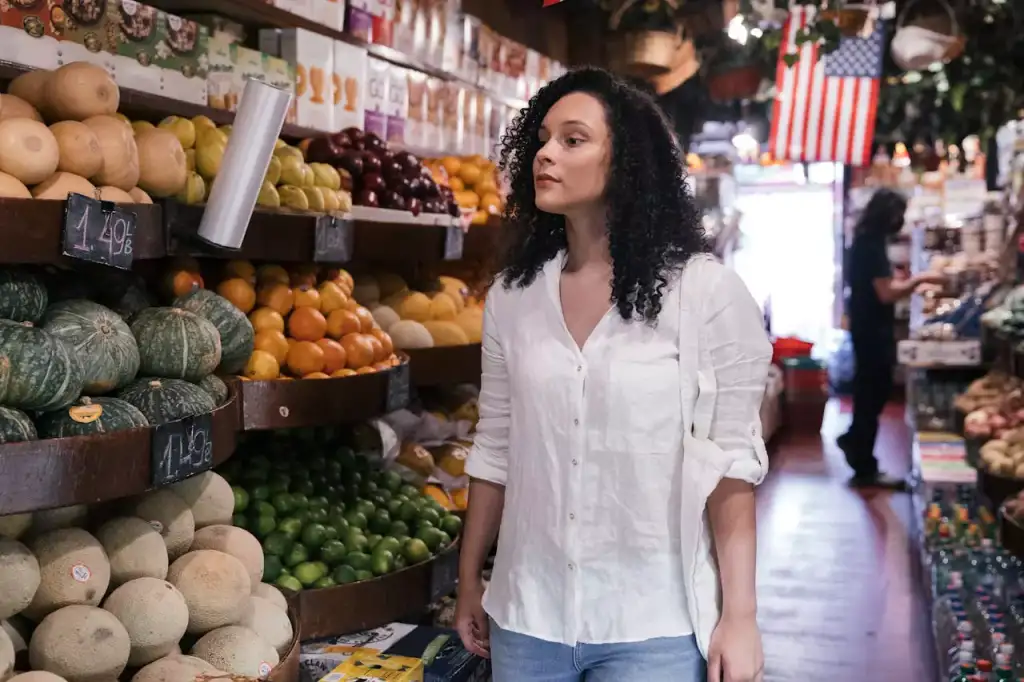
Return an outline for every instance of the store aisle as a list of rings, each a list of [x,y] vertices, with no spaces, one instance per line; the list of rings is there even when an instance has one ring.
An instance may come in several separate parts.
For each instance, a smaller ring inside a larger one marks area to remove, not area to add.
[[[766,682],[803,682],[825,678],[834,682],[929,682],[936,679],[925,604],[908,535],[911,519],[911,503],[908,495],[858,493],[846,486],[847,468],[833,442],[849,421],[849,409],[834,401],[829,407],[822,436],[783,436],[772,450],[772,473],[759,492],[759,580],[760,618],[766,650]],[[892,405],[886,412],[880,439],[883,468],[895,474],[909,470],[909,436],[902,406]]]

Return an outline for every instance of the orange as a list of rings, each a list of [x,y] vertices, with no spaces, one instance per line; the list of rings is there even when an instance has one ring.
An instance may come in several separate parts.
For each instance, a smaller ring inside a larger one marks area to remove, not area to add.
[[[323,372],[313,372],[301,377],[304,379],[327,379],[331,377]]]
[[[446,156],[441,159],[442,166],[449,176],[454,176],[458,174],[462,165],[460,158],[450,156]]]
[[[246,260],[231,260],[224,266],[223,275],[225,279],[238,278],[242,279],[250,283],[255,283],[256,279],[256,270],[252,263]]]
[[[373,363],[381,362],[387,358],[388,354],[384,352],[383,344],[374,336],[370,334],[364,334],[364,338],[371,348],[373,353]]]
[[[244,313],[248,313],[253,310],[256,302],[256,293],[249,281],[241,278],[234,278],[223,281],[217,288],[217,293],[232,303],[233,305]]]
[[[256,271],[257,282],[262,285],[267,284],[289,284],[289,277],[287,271],[279,265],[267,264],[258,267]]]
[[[311,265],[305,265],[294,268],[289,275],[291,286],[296,287],[303,285],[316,286],[317,277],[317,266]]]
[[[498,194],[498,188],[497,184],[492,176],[486,176],[486,175],[480,179],[474,187],[475,191],[482,196],[490,194]]]
[[[288,331],[290,336],[300,341],[309,341],[314,342],[323,338],[327,330],[327,321],[318,309],[310,307],[299,307],[288,318]]]
[[[374,370],[379,371],[383,371],[391,369],[391,364],[388,362],[376,362],[371,365]]]
[[[361,328],[361,322],[354,312],[343,309],[331,312],[327,318],[327,334],[332,338],[339,339],[348,334],[360,332]]]
[[[343,308],[351,312],[355,312],[358,308],[363,307],[353,297],[352,299],[349,293],[350,299],[343,304]]]
[[[298,341],[290,348],[287,358],[287,366],[292,373],[298,376],[304,376],[314,372],[321,372],[324,365],[324,354],[322,349],[315,343],[308,341]]]
[[[256,333],[255,338],[255,349],[267,352],[274,356],[278,363],[283,365],[286,360],[289,348],[289,345],[285,336],[281,331],[273,329],[266,329]]]
[[[464,182],[466,186],[472,187],[483,178],[483,172],[479,166],[471,163],[463,163],[458,171],[459,178]]]
[[[307,284],[300,284],[294,290],[294,304],[295,308],[300,308],[307,307],[319,310],[321,301],[319,291],[311,285]]]
[[[365,366],[357,369],[355,371],[356,374],[369,374],[376,373],[377,370],[371,366]]]
[[[265,351],[259,350],[254,350],[247,363],[244,370],[244,375],[248,378],[254,380],[269,380],[277,378],[280,372],[280,365],[273,355]]]
[[[330,281],[326,281],[319,286],[318,290],[320,298],[320,311],[328,315],[335,310],[342,309],[348,297],[337,282]]]
[[[390,357],[394,351],[393,342],[389,334],[380,328],[375,328],[368,332],[379,341],[383,349],[385,358]]]
[[[364,333],[368,333],[375,327],[375,321],[370,311],[366,308],[358,305],[353,312],[360,322],[360,331]]]
[[[331,373],[331,377],[338,378],[353,376],[357,373],[353,370],[348,368],[343,368]]]
[[[283,316],[288,314],[292,310],[294,303],[294,293],[290,287],[285,284],[277,283],[262,285],[257,294],[257,301],[260,305],[269,307],[276,311]]]
[[[165,294],[170,298],[175,298],[186,295],[198,289],[204,288],[204,282],[202,277],[196,272],[192,272],[185,270],[177,270],[166,273],[164,284]]]
[[[350,273],[344,269],[328,270],[326,279],[337,283],[348,296],[351,296],[354,286],[354,280]]]
[[[458,177],[452,177],[449,181],[449,187],[453,192],[464,191],[466,187],[464,182]]]
[[[284,319],[280,313],[273,309],[268,307],[260,307],[253,311],[249,316],[250,321],[254,329],[257,333],[261,331],[272,330],[283,332],[285,328],[285,323]]]
[[[374,349],[369,342],[367,336],[359,333],[353,333],[345,335],[341,340],[341,343],[345,350],[346,354],[346,363],[348,367],[356,370],[371,365],[374,360]]]
[[[397,354],[393,354],[387,359],[392,367],[396,367],[402,364],[402,360]]]
[[[346,366],[346,353],[344,348],[339,342],[332,339],[324,338],[316,342],[319,347],[324,351],[324,371],[330,375]]]

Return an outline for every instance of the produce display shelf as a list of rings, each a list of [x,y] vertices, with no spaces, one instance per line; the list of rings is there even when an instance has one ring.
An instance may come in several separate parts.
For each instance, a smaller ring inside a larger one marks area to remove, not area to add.
[[[407,350],[410,358],[411,384],[418,387],[442,386],[466,383],[477,383],[481,376],[481,344],[472,344]]]
[[[91,504],[139,494],[152,488],[151,442],[157,427],[146,427],[106,434],[41,440],[0,445],[0,515],[4,515],[81,504]],[[216,466],[228,459],[235,450],[237,430],[237,392],[232,390],[228,400],[211,413],[212,466]]]
[[[457,582],[458,542],[455,542],[432,559],[374,579],[327,588],[304,591],[291,597],[291,602],[298,602],[301,619],[300,629],[304,640],[348,634],[378,627],[423,612],[427,606],[453,591]]]

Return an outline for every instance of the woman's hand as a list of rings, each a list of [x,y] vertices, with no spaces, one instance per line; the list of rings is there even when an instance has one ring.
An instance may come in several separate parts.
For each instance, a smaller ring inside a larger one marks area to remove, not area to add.
[[[712,634],[708,654],[708,682],[764,682],[764,658],[760,633],[755,616],[726,616],[722,617]]]
[[[489,621],[482,605],[484,589],[480,581],[460,582],[458,591],[455,618],[455,627],[465,648],[473,654],[486,658],[490,658],[489,645]]]

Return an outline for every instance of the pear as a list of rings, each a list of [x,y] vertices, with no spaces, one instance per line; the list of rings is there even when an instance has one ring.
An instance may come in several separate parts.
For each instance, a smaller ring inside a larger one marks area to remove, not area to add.
[[[276,187],[267,180],[264,180],[257,198],[257,205],[267,207],[277,208],[281,206],[281,197]]]
[[[290,208],[300,210],[309,210],[309,200],[303,190],[298,187],[290,185],[283,185],[278,188],[281,205]]]
[[[288,156],[280,159],[281,168],[279,176],[278,184],[285,185],[292,185],[298,187],[305,185],[305,173],[302,161],[294,157]]]
[[[311,167],[307,164],[302,164],[303,181],[302,186],[305,187],[314,187],[316,184],[316,179],[315,174]]]
[[[204,137],[201,144],[196,150],[196,155],[195,162],[198,173],[205,179],[210,180],[216,177],[221,165],[225,151],[225,145],[215,142],[211,142],[208,138]]]
[[[282,165],[280,159],[275,156],[271,156],[269,164],[264,178],[273,185],[277,185],[281,177]]]
[[[197,149],[205,144],[214,143],[226,146],[228,141],[228,136],[222,131],[216,128],[210,127],[199,127],[196,129],[197,137],[195,145]]]
[[[216,129],[216,125],[214,121],[205,115],[196,115],[191,120],[197,132],[201,129],[205,128],[208,129]]]
[[[195,172],[190,172],[184,187],[175,198],[179,201],[188,205],[202,203],[206,197],[206,184],[201,176]]]
[[[224,125],[217,128],[227,136],[231,135],[233,129],[233,125]]]
[[[186,166],[188,171],[196,171],[196,149],[185,149]]]
[[[323,188],[313,186],[311,187],[301,187],[302,191],[305,193],[308,200],[309,210],[321,213],[326,211],[324,195],[323,194]]]
[[[339,211],[341,207],[337,191],[327,188],[317,187],[321,192],[326,212],[331,213]]]
[[[341,185],[341,180],[340,176],[335,169],[327,164],[321,163],[309,164],[313,171],[315,176],[315,185],[337,191]]]
[[[192,148],[196,142],[196,128],[194,123],[188,119],[176,116],[170,116],[161,121],[158,127],[174,133],[185,150]]]
[[[344,212],[350,212],[353,206],[353,202],[351,194],[343,189],[336,192],[339,203],[339,211]]]
[[[151,123],[147,121],[136,121],[131,123],[131,126],[133,130],[133,134],[137,136],[141,133],[148,130],[153,129],[156,127]]]
[[[298,148],[287,145],[285,145],[274,149],[274,155],[282,157],[282,162],[285,157],[294,157],[298,159],[298,161],[303,162],[304,158],[301,151]]]
[[[275,152],[283,147],[284,147],[288,146],[286,142],[279,138],[275,141]]]

